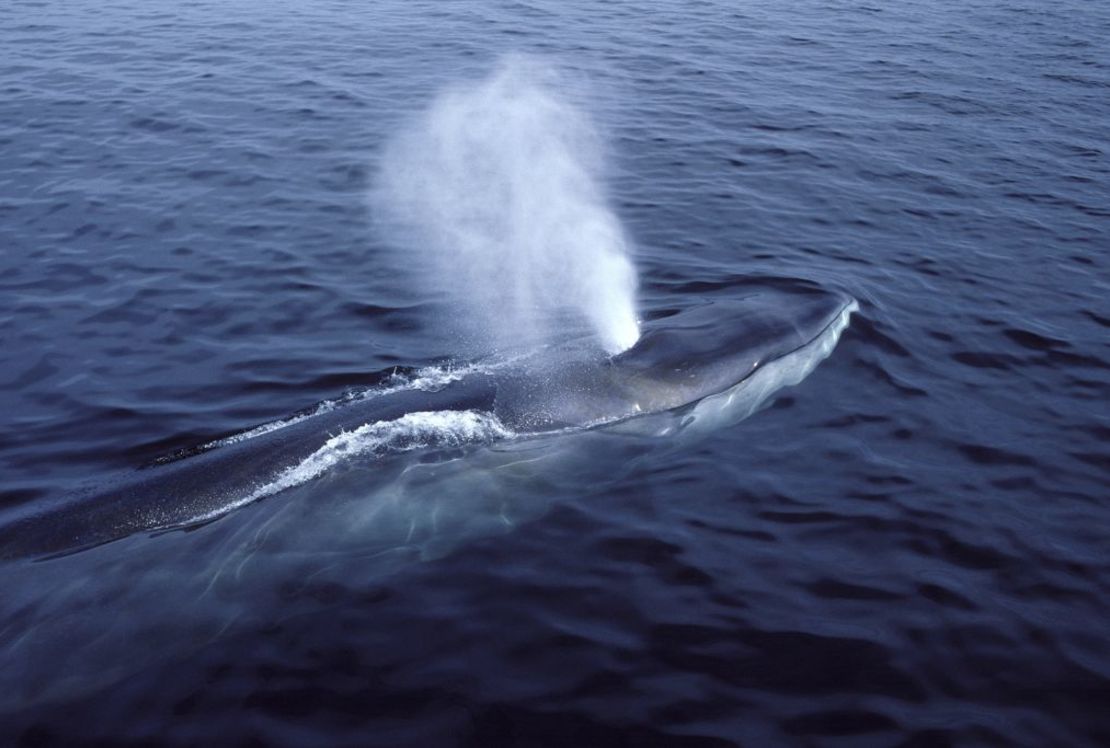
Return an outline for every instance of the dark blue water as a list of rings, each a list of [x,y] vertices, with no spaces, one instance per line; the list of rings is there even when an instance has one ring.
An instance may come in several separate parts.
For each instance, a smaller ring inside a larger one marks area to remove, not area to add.
[[[0,575],[0,742],[21,744],[558,745],[1104,745],[1110,742],[1110,337],[1110,8],[1099,2],[775,3],[72,3],[6,1],[0,19],[0,521],[46,512],[80,490],[176,450],[210,441],[385,380],[393,368],[431,365],[450,352],[449,342],[384,246],[368,197],[384,143],[446,83],[482,77],[507,50],[542,55],[590,84],[589,106],[612,146],[608,192],[635,245],[644,307],[683,306],[760,276],[804,278],[848,290],[862,305],[832,356],[760,414],[687,443],[592,432],[536,445],[464,452],[455,459],[364,459],[192,531],[138,536],[51,561],[4,561]]]

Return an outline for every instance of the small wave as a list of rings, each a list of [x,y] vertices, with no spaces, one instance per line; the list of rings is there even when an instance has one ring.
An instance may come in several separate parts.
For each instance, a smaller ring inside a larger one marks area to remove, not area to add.
[[[509,438],[515,435],[492,414],[475,410],[449,411],[424,411],[409,413],[396,419],[373,422],[349,432],[343,432],[331,438],[305,460],[284,470],[273,480],[262,485],[249,494],[205,515],[195,518],[194,522],[205,522],[245,505],[316,478],[342,461],[359,456],[398,453],[429,447],[451,448]]]
[[[395,374],[387,383],[384,390],[375,392],[385,393],[406,389],[414,389],[426,391],[435,391],[472,374],[490,372],[497,364],[483,363],[451,364],[424,367],[408,374]]]
[[[299,422],[318,414],[330,410],[334,407],[333,401],[326,401],[314,407],[311,411],[286,418],[281,420],[265,423],[243,432],[202,444],[195,450],[200,452],[244,441],[285,427]]]
[[[314,416],[329,412],[342,405],[406,390],[436,391],[471,374],[489,371],[490,365],[473,363],[462,365],[450,364],[426,367],[410,372],[395,372],[381,384],[367,389],[355,390],[335,399],[325,400],[314,406],[285,418],[265,423],[245,431],[205,443],[191,450],[190,454],[201,452],[245,441],[300,422]]]

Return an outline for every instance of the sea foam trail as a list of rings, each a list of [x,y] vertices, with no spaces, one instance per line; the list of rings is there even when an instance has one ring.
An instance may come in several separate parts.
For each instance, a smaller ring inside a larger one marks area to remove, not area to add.
[[[423,411],[408,413],[396,419],[372,422],[348,432],[342,432],[330,438],[318,449],[302,461],[285,469],[272,480],[257,487],[254,491],[206,515],[198,517],[192,522],[203,522],[223,515],[235,509],[317,478],[340,462],[361,456],[381,456],[432,447],[447,448],[498,441],[515,436],[514,432],[504,426],[493,414],[471,410],[456,411]]]
[[[411,374],[394,373],[383,384],[363,390],[349,392],[342,397],[332,400],[325,400],[309,409],[285,418],[264,423],[247,430],[200,445],[198,452],[233,444],[260,436],[295,424],[317,415],[328,412],[354,401],[378,397],[405,390],[435,391],[472,374],[493,371],[493,366],[480,363],[467,363],[461,365],[429,366],[420,369]],[[172,461],[173,455],[163,458],[160,462]]]
[[[385,149],[373,201],[391,243],[404,250],[403,264],[434,294],[448,294],[451,324],[472,347],[486,351],[541,344],[558,338],[568,323],[589,327],[607,352],[615,353],[630,347],[639,337],[635,300],[637,279],[623,227],[608,205],[601,178],[603,144],[588,115],[562,95],[568,88],[554,70],[531,57],[511,56],[502,60],[487,79],[447,89]]]

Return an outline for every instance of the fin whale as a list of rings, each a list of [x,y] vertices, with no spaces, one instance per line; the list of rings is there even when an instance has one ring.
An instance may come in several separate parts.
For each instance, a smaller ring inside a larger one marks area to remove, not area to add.
[[[25,517],[0,527],[0,559],[62,555],[134,534],[197,525],[293,484],[290,472],[309,463],[340,436],[427,413],[467,414],[479,419],[478,442],[507,437],[530,437],[621,423],[641,416],[679,410],[727,392],[806,347],[821,346],[823,359],[835,344],[857,304],[850,296],[800,280],[744,288],[736,295],[712,298],[687,309],[660,311],[646,326],[635,346],[613,357],[581,341],[552,346],[505,362],[464,369],[452,381],[432,387],[401,387],[376,393],[236,439],[187,457],[140,469],[45,513]],[[380,452],[403,451],[405,444],[383,444]],[[436,445],[434,438],[415,446]]]

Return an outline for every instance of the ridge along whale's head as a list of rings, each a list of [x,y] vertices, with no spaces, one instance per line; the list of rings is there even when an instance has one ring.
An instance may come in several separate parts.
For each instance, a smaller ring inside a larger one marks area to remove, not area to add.
[[[830,350],[857,304],[849,295],[806,281],[787,279],[759,279],[737,283],[686,308],[664,311],[645,322],[642,335],[630,349],[609,358],[601,355],[568,356],[563,348],[500,382],[496,412],[508,424],[530,430],[601,424],[641,414],[672,410],[729,390],[769,365],[782,361],[793,353],[823,340]]]
[[[761,368],[822,339],[825,335],[838,335],[848,315],[857,308],[855,300],[847,294],[806,281],[777,279],[746,283],[736,287],[730,295],[713,297],[693,306],[649,321],[636,345],[612,358],[612,365],[629,384],[629,391],[641,393],[638,403],[642,411],[655,411],[678,407],[724,391],[745,380]]]

